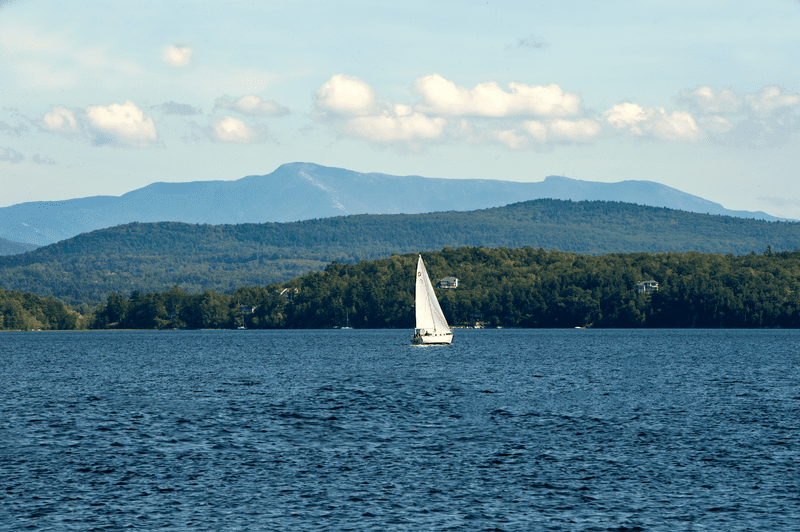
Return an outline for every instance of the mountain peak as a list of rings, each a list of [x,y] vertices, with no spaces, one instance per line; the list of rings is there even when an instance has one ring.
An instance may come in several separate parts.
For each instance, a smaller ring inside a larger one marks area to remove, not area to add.
[[[133,222],[174,221],[197,224],[230,224],[296,221],[352,214],[414,214],[439,211],[464,211],[491,208],[526,200],[545,198],[579,201],[590,200],[617,201],[696,212],[775,220],[768,214],[726,210],[720,205],[660,184],[648,181],[625,181],[614,183],[599,183],[552,175],[539,182],[517,182],[482,179],[445,179],[358,172],[306,162],[285,163],[268,175],[250,175],[234,181],[200,181],[176,183],[154,183],[118,197],[94,197],[58,202],[33,202],[0,208],[0,236],[13,241],[41,245],[52,243],[88,231]]]

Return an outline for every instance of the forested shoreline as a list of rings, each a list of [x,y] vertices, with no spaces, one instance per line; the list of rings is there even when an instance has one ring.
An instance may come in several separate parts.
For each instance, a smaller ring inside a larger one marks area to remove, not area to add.
[[[412,215],[356,215],[288,223],[245,224],[212,226],[171,222],[133,223],[87,233],[19,255],[0,257],[0,288],[55,297],[71,305],[98,304],[113,292],[128,296],[132,290],[159,293],[176,286],[193,295],[208,289],[231,295],[238,287],[285,283],[312,270],[321,270],[334,261],[351,264],[422,250],[483,246],[487,248],[519,248],[525,246],[584,254],[688,252],[731,254],[760,253],[769,245],[776,251],[791,251],[800,247],[800,222],[772,222],[701,214],[617,202],[587,201],[577,202],[542,199],[471,212],[440,212]]]
[[[589,255],[530,248],[445,247],[442,251],[422,253],[432,280],[454,275],[460,281],[456,290],[436,289],[445,316],[454,326],[473,326],[477,323],[493,327],[560,328],[584,327],[615,328],[800,328],[800,250],[775,253],[768,247],[762,254],[726,255],[692,252]],[[242,287],[229,294],[211,290],[193,294],[176,287],[162,292],[111,293],[103,304],[71,308],[57,300],[26,293],[0,291],[0,329],[9,330],[256,328],[329,328],[344,325],[347,316],[355,328],[413,328],[414,319],[413,296],[416,253],[351,264],[332,263],[322,271],[313,271],[284,283]],[[659,291],[636,294],[637,281],[657,280]]]

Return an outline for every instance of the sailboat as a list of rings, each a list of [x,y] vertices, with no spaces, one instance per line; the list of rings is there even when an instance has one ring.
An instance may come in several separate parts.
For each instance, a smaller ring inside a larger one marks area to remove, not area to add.
[[[352,329],[352,328],[349,321],[349,311],[346,315],[346,326],[341,327],[341,329]]]
[[[420,254],[418,261],[416,272],[415,305],[416,321],[412,344],[452,344],[453,335],[442,312],[442,311]]]

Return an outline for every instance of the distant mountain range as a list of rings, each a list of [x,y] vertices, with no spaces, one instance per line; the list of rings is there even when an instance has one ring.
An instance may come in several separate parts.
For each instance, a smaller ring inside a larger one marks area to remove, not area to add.
[[[4,238],[0,238],[0,255],[11,255],[23,253],[27,251],[31,251],[38,248],[39,246],[31,244],[15,242]]]
[[[501,206],[521,201],[544,198],[579,201],[590,200],[615,201],[694,212],[775,221],[779,219],[763,212],[733,211],[699,197],[651,181],[625,181],[614,183],[591,182],[550,175],[543,182],[527,183],[496,180],[444,179],[357,172],[307,163],[283,164],[269,175],[249,176],[233,181],[203,181],[180,183],[155,183],[119,196],[98,196],[54,202],[30,202],[0,208],[0,237],[18,244],[48,245],[86,232],[133,222],[175,221],[196,224],[229,224],[297,221],[353,214],[411,214],[448,211],[466,211]]]

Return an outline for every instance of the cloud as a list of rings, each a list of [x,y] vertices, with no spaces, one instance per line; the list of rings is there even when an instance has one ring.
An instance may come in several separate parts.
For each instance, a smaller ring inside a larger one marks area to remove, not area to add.
[[[522,149],[528,147],[530,138],[541,144],[546,144],[550,142],[588,143],[596,139],[601,133],[603,129],[601,124],[592,119],[583,119],[575,120],[555,119],[544,122],[536,120],[527,120],[522,123],[521,128],[522,132],[515,130],[489,131],[490,135],[497,141],[512,149]]]
[[[233,143],[248,144],[262,141],[266,138],[265,131],[255,130],[247,125],[240,119],[225,115],[227,116],[212,119],[211,124],[212,138],[217,141],[227,143]]]
[[[187,65],[193,53],[192,49],[186,46],[179,46],[173,45],[167,47],[164,51],[164,60],[173,66],[180,67]]]
[[[697,121],[702,130],[715,142],[729,145],[756,148],[779,146],[788,143],[800,124],[796,111],[800,106],[800,95],[785,92],[775,86],[767,86],[757,93],[738,94],[729,90],[715,91],[708,87],[701,87],[691,90],[681,91],[678,101],[690,107],[701,115]]]
[[[492,137],[498,142],[511,149],[518,150],[527,147],[528,143],[528,139],[526,136],[518,134],[517,130],[494,130],[489,132]]]
[[[75,117],[75,113],[71,110],[61,106],[54,106],[51,112],[44,115],[43,120],[46,128],[53,131],[68,131],[72,132],[78,130],[77,121]]]
[[[732,146],[755,148],[763,148],[783,145],[789,142],[800,124],[796,111],[800,106],[800,95],[785,92],[775,86],[767,86],[757,93],[739,94],[729,90],[715,91],[708,87],[701,87],[691,90],[681,91],[678,102],[690,107],[701,115],[697,121],[702,130],[715,142]]]
[[[191,116],[201,114],[202,110],[194,107],[188,104],[182,104],[172,101],[150,107],[150,109],[158,110],[165,114],[172,115]]]
[[[540,37],[532,34],[527,37],[518,39],[517,48],[543,49],[549,47],[550,43],[542,37]]]
[[[315,92],[314,99],[316,117],[343,135],[376,143],[391,143],[401,141],[416,148],[416,141],[437,139],[441,137],[447,122],[444,118],[430,117],[408,105],[398,104],[393,106],[378,100],[373,89],[366,83],[357,78],[340,75],[335,75]]]
[[[338,74],[333,76],[314,93],[314,103],[317,111],[326,114],[330,113],[343,116],[366,116],[374,113],[377,109],[377,99],[374,91],[371,86],[355,77],[349,77],[342,74]]]
[[[4,148],[0,147],[0,162],[7,162],[13,164],[17,164],[23,161],[24,157],[21,153],[11,148]]]
[[[282,116],[289,114],[290,110],[274,101],[265,101],[255,95],[247,95],[237,99],[225,96],[218,98],[215,102],[214,110],[222,109],[229,110],[233,110],[246,115],[273,117]]]
[[[89,140],[95,145],[112,145],[120,147],[146,148],[155,145],[158,137],[153,118],[145,116],[143,110],[130,101],[120,104],[88,106],[84,109],[71,109],[61,106],[54,106],[50,112],[44,115],[41,125],[44,129],[72,138],[84,138]]]
[[[689,107],[702,114],[728,115],[745,113],[746,112],[760,114],[778,111],[784,112],[800,106],[800,95],[784,93],[778,86],[767,86],[758,93],[751,93],[740,95],[727,89],[716,92],[708,87],[701,87],[691,90],[682,90],[678,98],[678,102]]]
[[[531,139],[541,144],[551,141],[590,142],[602,132],[602,125],[595,120],[587,118],[565,119],[582,113],[578,96],[566,94],[558,85],[540,86],[511,83],[507,92],[493,82],[479,84],[471,90],[461,87],[437,74],[418,78],[413,88],[422,99],[415,105],[391,104],[379,100],[371,86],[359,79],[339,74],[334,76],[315,92],[314,102],[316,118],[342,135],[379,144],[401,142],[417,150],[423,141],[465,141],[471,144],[482,143],[490,139],[515,150],[528,147]],[[523,113],[528,116],[541,116],[542,120],[527,120],[516,127],[508,128]],[[467,117],[478,120],[475,125]]]
[[[734,128],[733,122],[723,117],[715,115],[703,117],[698,118],[698,122],[703,129],[708,132],[714,134],[723,134],[728,132]]]
[[[702,137],[702,132],[690,113],[683,111],[675,111],[669,114],[663,109],[644,108],[636,104],[626,102],[614,106],[609,110],[603,113],[603,119],[617,131],[624,132],[640,137],[648,137],[666,140],[696,140]]]
[[[597,121],[590,119],[570,120],[559,119],[551,121],[548,125],[549,136],[554,139],[582,143],[589,142],[595,139],[602,131],[602,127]]]
[[[703,114],[735,114],[739,112],[742,104],[742,98],[737,95],[733,92],[727,89],[717,92],[708,87],[700,87],[690,91],[686,90],[681,91],[678,99],[679,103],[686,105]]]
[[[776,87],[767,87],[758,93],[740,94],[728,89],[720,90],[705,87],[683,90],[676,99],[692,111],[649,107],[630,102],[619,103],[599,115],[583,108],[579,96],[568,93],[555,83],[545,86],[510,83],[506,90],[491,80],[467,89],[437,74],[416,78],[412,88],[420,99],[412,105],[392,104],[380,100],[373,89],[360,79],[339,74],[333,77],[316,91],[314,96],[315,118],[341,135],[380,144],[403,142],[416,149],[424,142],[464,142],[471,144],[497,143],[514,150],[534,149],[566,143],[583,144],[614,137],[666,142],[709,141],[758,147],[779,145],[788,142],[800,123],[796,110],[800,108],[800,95],[786,92]],[[225,105],[232,108],[236,102],[227,99]]]
[[[156,142],[157,134],[152,117],[145,117],[143,110],[130,101],[127,101],[123,104],[112,104],[108,106],[90,106],[86,108],[86,116],[91,126],[98,134],[98,141],[103,144],[110,143],[131,147],[143,148],[150,146]]]
[[[562,142],[587,143],[596,139],[602,132],[603,128],[601,124],[593,119],[565,120],[567,119],[555,119],[544,122],[535,120],[527,120],[522,123],[522,128],[528,135],[541,144],[560,141]]]
[[[796,94],[783,94],[779,88],[775,86],[764,87],[758,94],[749,94],[745,95],[745,99],[749,107],[756,113],[762,114],[776,111],[787,111],[793,108],[800,106],[800,95]]]
[[[343,129],[352,136],[359,137],[375,143],[383,143],[399,141],[412,142],[418,140],[432,140],[441,137],[447,121],[442,118],[434,118],[428,117],[421,113],[413,112],[409,106],[398,105],[391,111],[385,112],[379,115],[350,118],[345,124]]]
[[[523,127],[528,133],[532,137],[536,140],[541,143],[545,143],[547,140],[547,128],[542,122],[538,121],[530,120],[523,122]]]
[[[520,83],[509,83],[510,92],[505,92],[495,81],[478,84],[472,90],[461,87],[437,74],[417,78],[414,87],[415,91],[422,97],[423,102],[417,106],[418,110],[429,114],[453,116],[505,117],[517,114],[530,114],[542,117],[553,117],[574,116],[580,113],[580,98],[575,95],[565,94],[560,86],[553,84],[546,86],[531,86]]]

